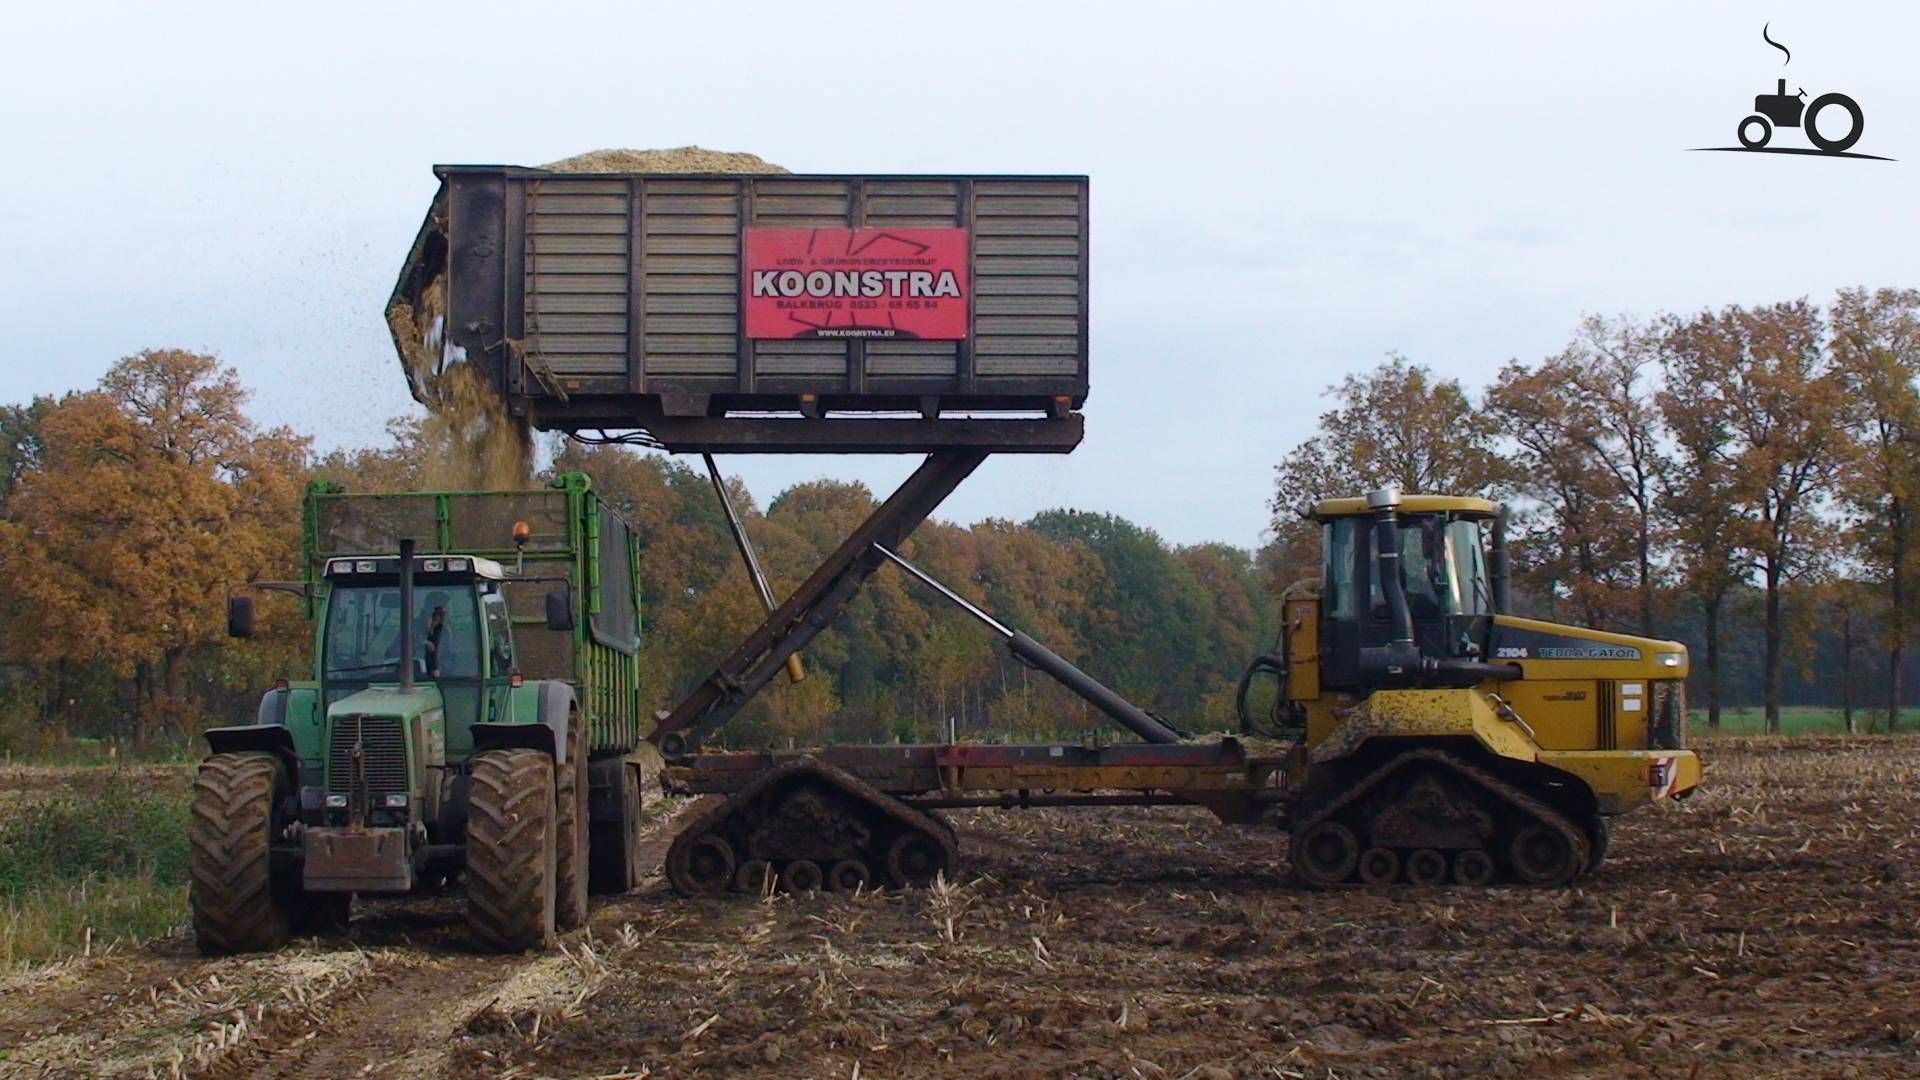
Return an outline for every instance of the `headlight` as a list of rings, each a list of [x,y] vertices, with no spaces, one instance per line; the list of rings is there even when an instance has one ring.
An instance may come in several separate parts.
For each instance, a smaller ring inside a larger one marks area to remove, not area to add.
[[[1683,664],[1685,657],[1685,653],[1670,652],[1656,653],[1656,660],[1657,664],[1664,667],[1677,668]]]
[[[332,809],[342,809],[347,807],[348,803],[348,797],[344,794],[329,794],[325,796],[325,807]]]
[[[403,809],[407,807],[409,799],[408,793],[403,792],[395,792],[384,795],[384,806],[390,809]]]

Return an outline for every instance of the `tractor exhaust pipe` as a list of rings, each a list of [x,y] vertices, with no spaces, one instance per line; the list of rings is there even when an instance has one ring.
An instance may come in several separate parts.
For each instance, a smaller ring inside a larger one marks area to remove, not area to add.
[[[399,585],[399,597],[401,613],[401,637],[399,687],[402,692],[411,692],[414,687],[415,622],[413,612],[414,588],[414,561],[415,541],[411,538],[399,539],[400,574]]]
[[[1395,634],[1394,645],[1412,649],[1414,642],[1414,630],[1401,572],[1397,512],[1402,496],[1397,488],[1387,487],[1368,493],[1367,500],[1369,508],[1375,510],[1375,568],[1388,608]]]
[[[1493,522],[1488,563],[1494,609],[1496,614],[1508,614],[1512,613],[1511,588],[1511,566],[1508,545],[1509,510],[1505,503],[1500,503]]]

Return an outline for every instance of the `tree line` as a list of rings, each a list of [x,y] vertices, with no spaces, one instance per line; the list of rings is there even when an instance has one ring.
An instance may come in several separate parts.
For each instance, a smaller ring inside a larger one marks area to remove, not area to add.
[[[245,414],[246,389],[211,356],[156,349],[121,360],[95,389],[0,409],[0,612],[0,742],[26,744],[67,732],[153,745],[182,743],[208,725],[243,721],[272,680],[304,673],[312,630],[286,598],[261,601],[258,634],[242,642],[224,638],[223,597],[244,581],[286,579],[298,573],[300,500],[307,479],[322,477],[365,492],[477,487],[499,476],[471,447],[494,436],[455,414],[396,420],[382,445],[316,454],[306,436],[283,428],[262,429]],[[1274,627],[1253,552],[1223,544],[1171,545],[1150,530],[1114,516],[1060,508],[1021,522],[991,519],[968,526],[927,521],[902,553],[1004,622],[1022,629],[1146,706],[1204,727],[1231,714],[1226,698],[1245,659],[1269,646]],[[1077,699],[1013,660],[992,636],[947,601],[887,566],[806,651],[804,681],[779,680],[722,734],[735,744],[943,738],[950,725],[969,738],[1077,737],[1107,723]],[[669,456],[557,441],[538,484],[558,471],[584,470],[642,540],[643,683],[650,708],[670,707],[763,617],[706,475]],[[791,591],[878,503],[864,484],[819,480],[793,485],[762,505],[735,480],[731,493],[778,595]]]
[[[1559,353],[1506,366],[1478,392],[1397,355],[1330,388],[1333,406],[1277,466],[1271,537],[1258,551],[1221,544],[1178,545],[1117,516],[1058,508],[1025,520],[923,524],[903,552],[964,595],[1144,705],[1196,730],[1227,727],[1239,668],[1274,642],[1278,590],[1318,571],[1318,534],[1298,513],[1311,500],[1380,486],[1501,497],[1516,509],[1516,594],[1540,617],[1684,640],[1696,649],[1693,699],[1716,724],[1725,705],[1760,700],[1776,730],[1782,702],[1880,706],[1892,725],[1913,678],[1914,494],[1920,487],[1920,292],[1845,290],[1824,308],[1803,300],[1648,319],[1589,318]],[[291,603],[263,603],[259,634],[241,643],[223,638],[222,599],[240,583],[296,574],[301,491],[316,476],[370,491],[478,486],[489,465],[472,448],[495,436],[451,415],[395,419],[380,445],[316,453],[307,435],[254,422],[238,375],[208,355],[151,349],[119,361],[95,387],[0,409],[0,747],[19,748],[73,734],[177,746],[208,725],[245,720],[266,685],[304,672],[312,634]],[[950,725],[969,738],[1075,737],[1105,725],[1081,701],[1014,661],[968,615],[885,567],[806,652],[804,682],[777,681],[725,734],[736,744],[942,738]],[[641,536],[646,704],[665,708],[702,678],[762,617],[706,477],[673,457],[555,440],[547,471],[585,470]],[[732,492],[779,595],[794,587],[877,503],[861,484],[818,480],[791,486],[762,504],[735,481]]]
[[[1695,645],[1694,700],[1717,726],[1734,675],[1740,700],[1752,701],[1754,665],[1768,730],[1777,732],[1786,691],[1815,681],[1827,688],[1826,702],[1867,705],[1855,688],[1877,652],[1878,707],[1892,728],[1907,697],[1916,549],[1913,501],[1920,484],[1920,291],[1858,288],[1840,291],[1825,308],[1804,299],[1643,319],[1590,317],[1562,350],[1534,362],[1510,361],[1480,393],[1397,356],[1330,389],[1336,405],[1277,468],[1272,543],[1261,559],[1279,578],[1307,574],[1315,537],[1296,511],[1321,493],[1394,483],[1410,491],[1480,494],[1507,500],[1516,509],[1516,593],[1541,617],[1652,636],[1677,636]],[[1727,621],[1758,616],[1758,641]]]

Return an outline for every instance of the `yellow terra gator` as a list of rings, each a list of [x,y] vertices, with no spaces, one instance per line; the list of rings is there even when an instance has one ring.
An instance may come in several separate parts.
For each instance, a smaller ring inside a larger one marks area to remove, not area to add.
[[[1313,507],[1324,534],[1322,578],[1296,585],[1283,596],[1284,648],[1274,664],[1285,685],[1274,718],[1303,735],[1285,769],[1298,795],[1290,816],[1294,868],[1309,885],[1424,881],[1566,883],[1599,863],[1607,843],[1607,818],[1662,799],[1684,797],[1700,784],[1700,760],[1685,747],[1687,651],[1681,644],[1523,618],[1511,612],[1505,507],[1482,498],[1402,494],[1389,488],[1361,498],[1328,499]]]

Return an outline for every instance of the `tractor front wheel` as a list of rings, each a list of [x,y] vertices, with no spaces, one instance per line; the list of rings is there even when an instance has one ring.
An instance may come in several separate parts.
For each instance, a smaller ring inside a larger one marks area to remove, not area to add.
[[[285,943],[300,905],[297,881],[276,881],[270,861],[275,807],[289,789],[285,766],[271,753],[221,753],[203,760],[195,778],[189,838],[190,903],[197,944],[201,952],[210,955],[272,950]]]
[[[467,916],[470,932],[480,948],[507,953],[552,947],[556,936],[557,812],[553,757],[539,750],[516,749],[489,750],[474,757],[469,780],[469,811],[466,841]]]
[[[1741,145],[1749,149],[1758,149],[1765,146],[1770,139],[1773,129],[1771,123],[1763,116],[1755,114],[1744,118],[1737,127],[1737,135]],[[1750,135],[1750,129],[1757,129]]]

